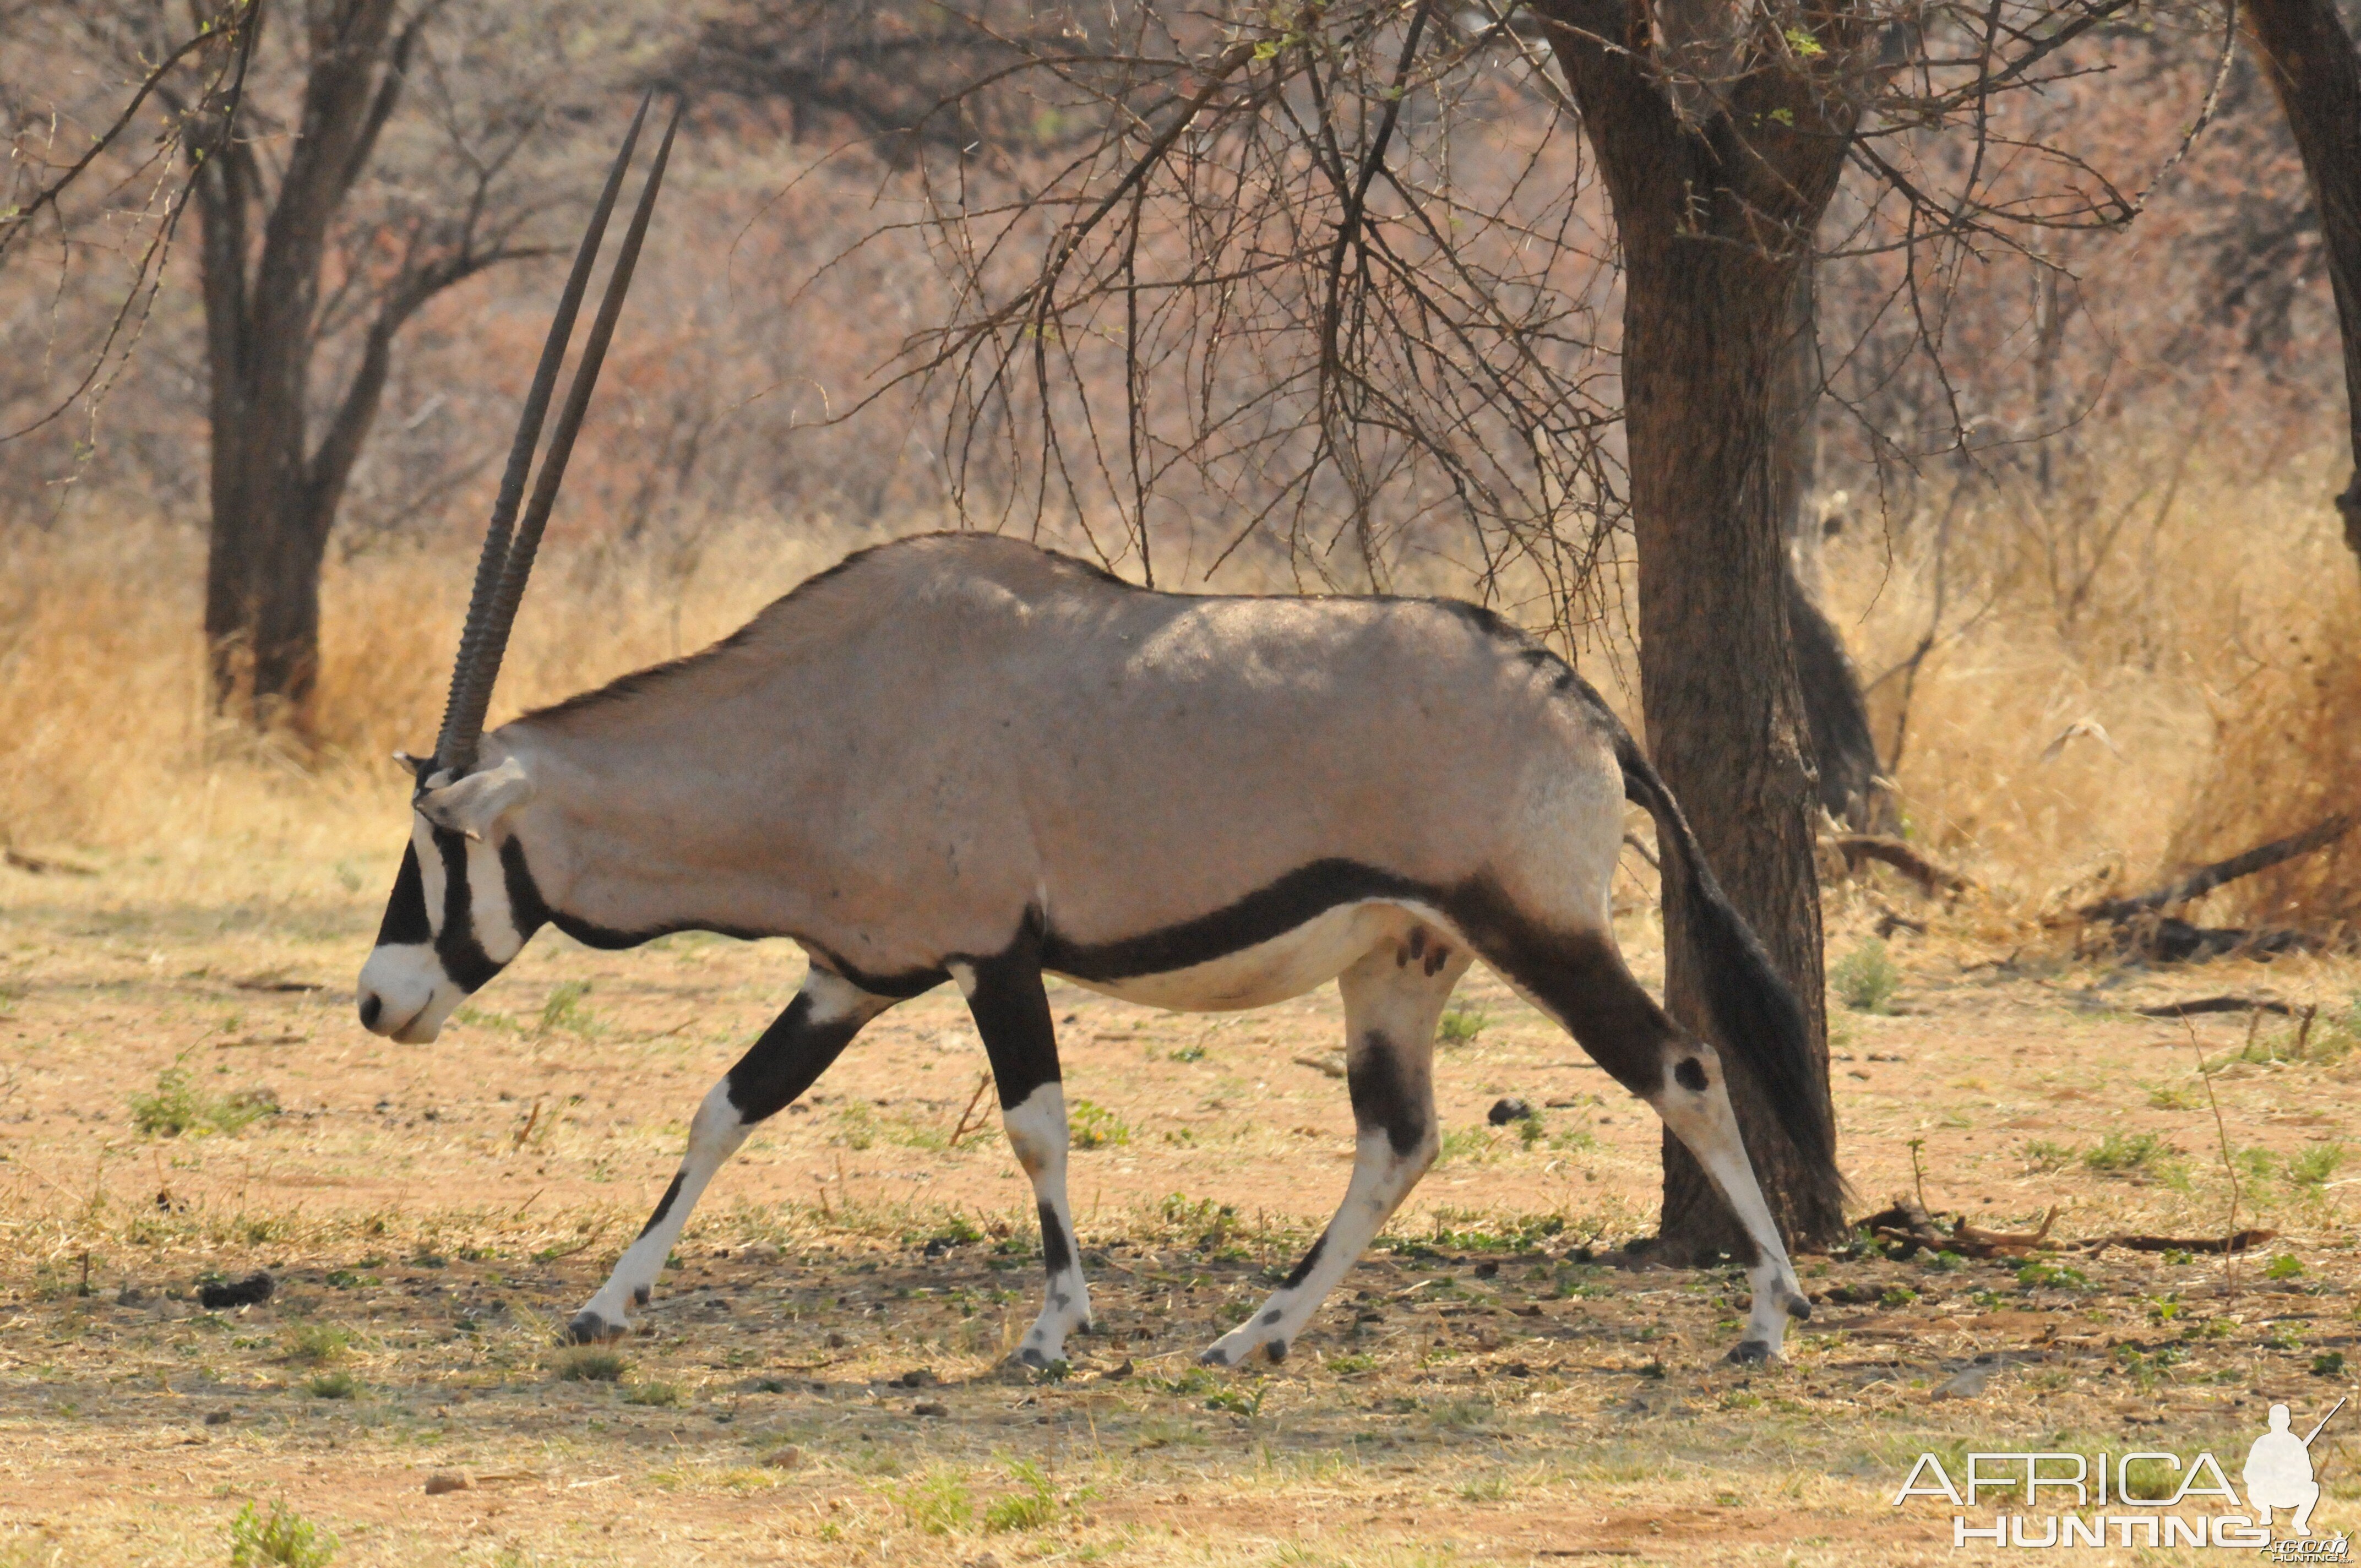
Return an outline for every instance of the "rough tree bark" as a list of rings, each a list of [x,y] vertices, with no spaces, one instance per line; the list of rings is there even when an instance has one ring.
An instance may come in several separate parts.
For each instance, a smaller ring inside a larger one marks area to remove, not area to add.
[[[1821,936],[1814,846],[1815,782],[1789,633],[1772,396],[1791,297],[1815,227],[1834,192],[1852,125],[1843,103],[1784,61],[1759,60],[1703,103],[1681,102],[1650,63],[1649,7],[1619,0],[1543,0],[1539,7],[1607,181],[1625,263],[1624,381],[1637,555],[1642,700],[1653,759],[1686,806],[1707,855],[1812,1017],[1826,1091]],[[1736,1051],[1725,1051],[1744,1136],[1781,1229],[1796,1245],[1823,1245],[1842,1236],[1841,1190],[1801,1163],[1746,1082]],[[1701,1263],[1740,1243],[1737,1224],[1696,1162],[1668,1135],[1659,1257]],[[1668,1003],[1685,1026],[1710,1036],[1675,886],[1666,883]]]
[[[319,441],[311,440],[312,369],[321,336],[321,284],[334,225],[401,98],[408,59],[436,6],[423,7],[395,34],[398,0],[319,0],[302,12],[304,79],[299,115],[274,187],[250,144],[235,133],[199,139],[214,150],[193,169],[210,376],[210,510],[204,621],[216,711],[226,711],[244,691],[256,727],[303,720],[318,672],[320,576],[329,534],[350,475],[380,405],[397,333],[432,296],[519,250],[475,247],[475,207],[455,243],[412,244],[379,293],[354,373],[331,406]]]
[[[2241,13],[2249,37],[2266,63],[2267,72],[2289,121],[2318,204],[2327,260],[2340,324],[2355,472],[2336,501],[2349,548],[2361,557],[2361,59],[2333,0],[2247,0]]]

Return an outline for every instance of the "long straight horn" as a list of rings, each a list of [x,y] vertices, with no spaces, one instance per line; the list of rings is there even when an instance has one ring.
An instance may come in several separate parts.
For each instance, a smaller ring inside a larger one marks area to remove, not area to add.
[[[489,702],[519,597],[569,451],[631,274],[681,110],[676,106],[586,350],[577,370],[522,533],[512,540],[511,532],[548,404],[606,228],[654,93],[644,95],[605,184],[575,261],[526,400],[479,560],[435,756],[436,767],[457,776],[474,766]],[[515,570],[519,544],[523,548],[522,571]]]

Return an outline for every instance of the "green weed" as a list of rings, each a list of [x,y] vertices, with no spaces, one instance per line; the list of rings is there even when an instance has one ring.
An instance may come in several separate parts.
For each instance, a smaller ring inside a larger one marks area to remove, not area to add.
[[[2083,1154],[2081,1161],[2087,1169],[2101,1175],[2136,1180],[2148,1179],[2168,1181],[2180,1170],[2173,1157],[2180,1151],[2153,1133],[2126,1134],[2111,1132],[2105,1135],[2099,1145]]]
[[[267,1517],[249,1500],[230,1524],[230,1563],[234,1568],[320,1568],[330,1561],[337,1551],[337,1538],[324,1532],[280,1502],[273,1502]]]
[[[190,1053],[184,1051],[159,1074],[155,1093],[132,1095],[128,1102],[134,1125],[142,1135],[169,1136],[211,1133],[234,1134],[263,1116],[279,1113],[277,1095],[268,1088],[250,1088],[226,1095],[215,1095],[203,1089],[185,1064]]]
[[[1115,1114],[1086,1099],[1077,1099],[1069,1106],[1068,1117],[1071,1146],[1084,1150],[1127,1145],[1131,1141],[1132,1130]]]
[[[1061,1502],[1045,1473],[1030,1461],[1016,1460],[1009,1464],[1010,1473],[1023,1489],[987,1507],[983,1521],[987,1532],[1038,1530],[1055,1521],[1061,1511]]]
[[[2312,1145],[2286,1163],[2289,1179],[2299,1186],[2317,1188],[2325,1184],[2344,1164],[2347,1151],[2341,1143],[2323,1142]]]
[[[678,1407],[683,1401],[683,1392],[677,1386],[667,1382],[651,1381],[631,1384],[623,1393],[623,1402],[634,1406],[659,1408]]]
[[[1490,1022],[1488,1014],[1477,1006],[1455,1001],[1443,1013],[1437,1027],[1437,1044],[1446,1047],[1455,1047],[1473,1043]]]
[[[358,1379],[347,1372],[337,1371],[316,1374],[304,1382],[304,1389],[311,1397],[321,1399],[347,1400],[357,1398],[362,1387]]]
[[[965,1482],[948,1472],[937,1470],[900,1489],[898,1499],[913,1526],[925,1533],[941,1537],[968,1530],[973,1523],[975,1504]]]
[[[560,1029],[579,1034],[588,1034],[596,1031],[595,1018],[583,1001],[591,992],[591,983],[586,981],[566,981],[554,987],[544,1003],[540,1015],[539,1032],[544,1035]]]
[[[1861,943],[1828,970],[1828,986],[1848,1009],[1865,1014],[1889,1014],[1904,977],[1882,940],[1872,938]]]
[[[630,1367],[624,1357],[611,1351],[592,1348],[572,1351],[560,1357],[555,1369],[558,1380],[573,1382],[620,1382]]]

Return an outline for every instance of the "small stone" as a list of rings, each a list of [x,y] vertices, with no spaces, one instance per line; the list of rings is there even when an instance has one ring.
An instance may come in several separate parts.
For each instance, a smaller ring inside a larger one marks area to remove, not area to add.
[[[228,1424],[234,1418],[233,1413],[226,1409],[217,1409],[207,1412],[203,1419],[203,1424],[210,1427]]]
[[[1136,1370],[1134,1361],[1127,1356],[1116,1366],[1101,1374],[1102,1380],[1108,1381],[1121,1380],[1132,1376]]]
[[[1494,1126],[1504,1126],[1512,1122],[1533,1118],[1534,1113],[1529,1102],[1521,1099],[1510,1097],[1496,1101],[1488,1113],[1488,1122]]]
[[[1994,1365],[1976,1365],[1964,1369],[1952,1376],[1938,1387],[1933,1397],[1938,1399],[1972,1398],[1982,1395],[1993,1373],[1999,1368]]]
[[[146,1299],[145,1293],[136,1286],[126,1285],[120,1290],[116,1299],[118,1304],[127,1306],[140,1305]]]
[[[828,1348],[834,1349],[844,1348],[847,1343],[845,1337],[840,1332],[832,1331],[826,1335],[825,1343]]]
[[[898,1386],[912,1389],[936,1387],[939,1379],[930,1368],[915,1368],[903,1373],[895,1381]]]
[[[792,1469],[799,1467],[803,1462],[803,1456],[799,1448],[793,1445],[785,1445],[774,1450],[763,1457],[761,1463],[765,1468]]]
[[[217,1310],[260,1304],[269,1299],[276,1288],[274,1277],[266,1271],[258,1270],[238,1280],[202,1284],[199,1289],[199,1299],[202,1306],[209,1310]]]
[[[948,1415],[948,1409],[944,1404],[935,1401],[919,1401],[913,1406],[913,1414],[919,1417],[940,1418]]]
[[[463,1474],[438,1472],[430,1475],[423,1487],[426,1496],[437,1496],[471,1489],[471,1484]]]

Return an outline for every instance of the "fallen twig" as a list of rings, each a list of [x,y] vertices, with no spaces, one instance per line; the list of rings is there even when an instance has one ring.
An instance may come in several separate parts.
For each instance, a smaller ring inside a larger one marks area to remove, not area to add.
[[[1873,860],[1890,865],[1916,883],[1925,895],[1932,898],[1939,893],[1960,894],[1975,886],[1971,878],[1935,861],[1904,840],[1878,834],[1830,834],[1821,840],[1841,853],[1849,874],[1857,873],[1864,861]]]
[[[980,1131],[983,1124],[979,1118],[972,1127],[971,1119],[985,1091],[992,1083],[992,1076],[988,1071],[980,1075],[978,1083],[947,1142],[946,1148],[955,1148],[964,1135],[972,1131]]]
[[[2227,995],[2219,995],[2190,1001],[2168,1003],[2133,1009],[2138,1016],[2164,1018],[2246,1010],[2269,1013],[2283,1016],[2292,1016],[2295,1011],[2290,1004],[2268,999]]]
[[[1345,1077],[1346,1069],[1342,1060],[1335,1058],[1317,1058],[1307,1055],[1298,1055],[1292,1058],[1295,1063],[1313,1069],[1329,1078],[1341,1080]]]

